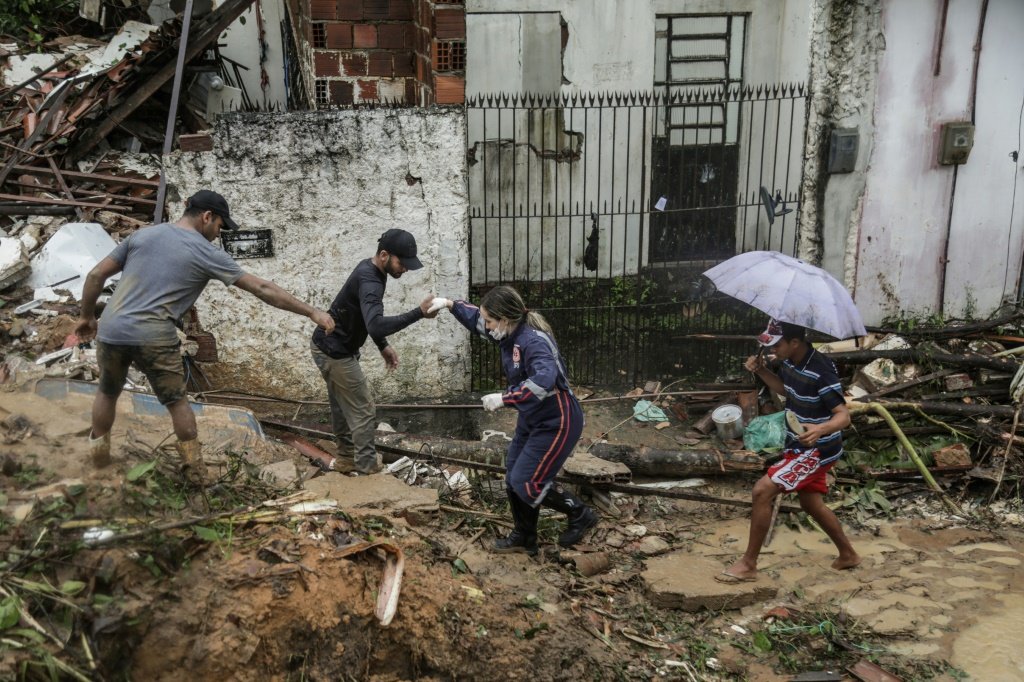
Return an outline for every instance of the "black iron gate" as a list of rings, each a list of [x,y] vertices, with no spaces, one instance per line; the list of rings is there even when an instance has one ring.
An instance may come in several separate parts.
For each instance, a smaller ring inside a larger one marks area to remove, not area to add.
[[[541,310],[552,323],[575,383],[616,385],[652,379],[717,373],[743,351],[727,337],[753,333],[763,322],[759,314],[702,291],[700,272],[743,250],[770,249],[792,254],[796,249],[797,210],[769,221],[761,201],[762,187],[795,210],[798,206],[806,106],[805,86],[793,85],[681,91],[674,94],[613,94],[568,96],[494,95],[472,98],[466,106],[469,168],[471,296],[475,299],[496,283],[519,287],[531,308]],[[500,375],[493,346],[473,342],[473,384],[476,389],[492,388]]]

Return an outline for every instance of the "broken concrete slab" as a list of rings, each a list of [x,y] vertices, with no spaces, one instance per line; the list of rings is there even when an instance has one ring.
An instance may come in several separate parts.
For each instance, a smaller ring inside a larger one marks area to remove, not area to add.
[[[647,556],[651,556],[663,553],[670,549],[671,545],[665,540],[659,536],[653,535],[649,535],[630,546],[631,550],[638,552]]]
[[[566,462],[563,468],[565,474],[580,477],[596,483],[609,482],[631,482],[631,470],[624,464],[601,459],[587,452],[576,450]]]
[[[758,581],[733,584],[723,584],[715,580],[715,576],[722,572],[723,567],[720,563],[708,558],[695,556],[687,552],[674,552],[649,561],[642,577],[647,587],[647,596],[656,606],[694,612],[703,609],[718,611],[726,609],[736,609],[773,598],[779,589],[769,582],[769,578],[762,576]]]
[[[8,288],[30,275],[31,267],[23,244],[19,239],[3,237],[0,241],[0,291]]]
[[[319,496],[336,500],[345,510],[355,514],[378,514],[384,509],[397,513],[409,508],[437,503],[437,491],[429,488],[410,487],[389,474],[383,473],[367,476],[347,476],[334,473],[329,473],[323,476],[307,481],[303,487]]]
[[[283,488],[288,487],[300,477],[294,461],[289,459],[266,465],[260,469],[259,479],[273,486]]]

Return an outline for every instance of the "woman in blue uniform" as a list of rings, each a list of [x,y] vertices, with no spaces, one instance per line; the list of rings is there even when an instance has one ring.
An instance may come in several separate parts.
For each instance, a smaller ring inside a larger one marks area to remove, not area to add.
[[[516,528],[506,537],[496,541],[494,551],[537,553],[537,526],[540,504],[567,514],[568,525],[557,541],[564,547],[574,546],[598,521],[598,515],[554,480],[581,435],[584,419],[580,405],[570,388],[564,364],[548,323],[539,313],[529,311],[519,293],[509,286],[496,286],[486,294],[478,307],[466,302],[439,298],[434,300],[431,311],[447,307],[466,328],[499,345],[502,363],[509,387],[504,392],[485,395],[482,399],[485,410],[494,411],[502,407],[513,407],[519,411],[516,429],[506,456],[506,490]]]

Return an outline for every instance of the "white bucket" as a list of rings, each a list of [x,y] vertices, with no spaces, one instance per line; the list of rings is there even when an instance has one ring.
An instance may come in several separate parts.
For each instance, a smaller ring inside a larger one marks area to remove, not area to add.
[[[740,407],[736,405],[727,404],[719,407],[712,412],[712,419],[715,424],[718,435],[722,440],[728,440],[737,439],[742,436],[744,427],[742,420],[742,411]]]

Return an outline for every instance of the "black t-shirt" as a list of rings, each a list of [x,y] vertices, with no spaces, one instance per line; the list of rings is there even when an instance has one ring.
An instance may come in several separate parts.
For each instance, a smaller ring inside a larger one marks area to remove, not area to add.
[[[357,354],[368,336],[372,337],[379,350],[383,350],[388,345],[387,336],[403,329],[424,316],[419,307],[396,316],[384,316],[383,298],[387,275],[379,270],[369,258],[360,262],[350,275],[329,308],[329,313],[335,321],[335,330],[328,335],[319,327],[314,331],[312,339],[317,348],[332,358],[350,357]]]

